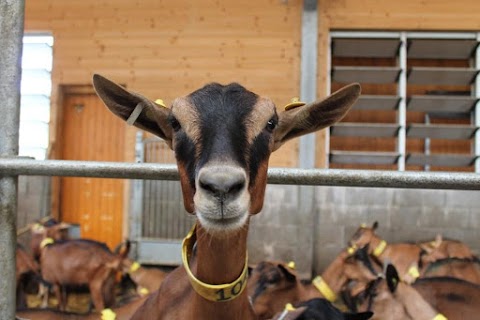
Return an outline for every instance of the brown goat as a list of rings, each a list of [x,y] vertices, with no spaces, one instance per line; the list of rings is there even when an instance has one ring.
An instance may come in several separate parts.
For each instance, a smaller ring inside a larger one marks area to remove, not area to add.
[[[313,283],[308,283],[301,281],[296,272],[286,264],[279,262],[264,261],[260,263],[252,270],[247,289],[252,302],[253,308],[260,319],[268,319],[283,309],[286,303],[297,303],[315,298],[327,298],[331,301],[336,300],[336,296],[341,290],[344,285],[352,278],[359,282],[362,278],[365,284],[376,278],[371,272],[356,271],[363,265],[351,260],[348,252],[344,250],[340,253],[324,271],[321,276],[316,278]],[[320,282],[320,289],[317,287]],[[317,286],[313,285],[317,282]]]
[[[87,314],[79,314],[55,310],[37,309],[24,310],[16,312],[17,317],[33,320],[129,320],[133,314],[144,302],[147,299],[148,295],[136,299],[122,306],[111,308],[109,312],[106,308],[102,312],[98,312]]]
[[[16,296],[17,308],[22,307],[26,307],[26,298],[23,286],[24,286],[24,280],[26,275],[30,273],[39,274],[39,266],[30,254],[28,254],[24,247],[17,243],[16,254]]]
[[[398,280],[398,275],[396,271],[392,272],[393,267],[390,264],[387,268],[386,277],[387,281],[380,279],[376,280],[374,285],[368,289],[367,298],[362,305],[360,310],[369,310],[373,311],[375,315],[374,319],[386,319],[397,320],[410,319],[414,320],[421,319],[433,319],[438,313],[451,320],[469,319],[473,319],[477,317],[480,311],[480,306],[478,303],[480,296],[480,286],[461,280],[447,277],[418,279],[414,284],[409,285]],[[440,316],[439,319],[445,319]]]
[[[36,223],[31,225],[30,230],[31,230],[30,247],[31,252],[35,260],[39,261],[40,257],[41,251],[40,245],[43,239],[50,238],[56,241],[66,240],[69,239],[68,232],[69,224],[61,222],[60,223],[52,219],[42,224]]]
[[[196,226],[184,241],[183,266],[169,274],[154,297],[142,306],[132,319],[238,319],[247,320],[256,318],[248,300],[247,292],[243,290],[246,285],[247,255],[247,236],[250,216],[260,212],[263,205],[267,179],[268,162],[270,155],[288,140],[329,126],[343,118],[360,94],[360,86],[356,84],[345,87],[323,100],[304,105],[291,105],[279,114],[274,104],[269,98],[263,98],[235,83],[224,86],[216,83],[209,84],[185,97],[176,99],[170,108],[163,107],[138,94],[129,92],[120,86],[101,76],[95,74],[93,81],[97,93],[111,111],[122,119],[162,138],[174,150],[179,171],[185,209],[197,218]],[[196,251],[193,253],[193,244],[196,240]]]
[[[66,304],[60,291],[60,285],[88,285],[92,297],[93,303],[97,311],[102,310],[107,306],[112,305],[114,298],[113,293],[113,289],[115,282],[115,273],[120,270],[121,263],[128,253],[128,245],[122,250],[118,256],[113,254],[105,244],[90,240],[70,240],[61,242],[54,242],[46,245],[42,248],[41,257],[41,273],[44,280],[52,284],[56,296],[59,302],[59,308],[64,311]]]
[[[442,259],[429,264],[427,267],[422,270],[421,276],[422,278],[439,277],[451,277],[464,280],[475,284],[480,285],[480,261],[476,259],[472,260],[473,259],[445,258],[447,259]]]
[[[425,251],[421,258],[421,263],[425,266],[435,261],[448,258],[469,259],[474,259],[475,256],[469,247],[465,244],[459,241],[455,240],[444,240],[441,235],[437,235],[434,241],[419,243],[419,246]]]
[[[419,268],[438,259],[452,256],[465,257],[465,255],[473,258],[473,255],[467,246],[458,241],[452,240],[438,240],[431,242],[425,243],[421,246],[416,244],[400,243],[389,244],[378,236],[374,231],[379,227],[376,221],[371,228],[362,225],[354,234],[349,242],[350,246],[348,250],[352,252],[361,248],[367,247],[370,255],[381,265],[388,263],[392,263],[398,271],[402,280],[412,284],[420,275]],[[430,246],[430,251],[424,251],[426,246]]]
[[[122,261],[122,270],[124,273],[128,273],[133,282],[137,285],[137,293],[143,296],[143,295],[154,292],[159,289],[161,284],[167,275],[167,273],[163,271],[156,268],[147,268],[142,266],[137,262],[127,258]]]

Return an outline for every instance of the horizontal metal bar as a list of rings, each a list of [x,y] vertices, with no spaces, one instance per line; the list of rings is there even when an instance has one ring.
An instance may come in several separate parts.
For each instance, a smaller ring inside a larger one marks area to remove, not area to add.
[[[397,188],[430,189],[480,190],[480,174],[457,172],[408,172],[369,170],[310,169],[282,168],[270,168],[268,174],[268,183],[273,184],[302,185],[335,186],[366,187]],[[171,165],[148,163],[93,162],[83,161],[12,159],[6,159],[0,159],[0,176],[34,175],[47,176],[67,176],[86,177],[161,180],[179,180],[176,165]]]

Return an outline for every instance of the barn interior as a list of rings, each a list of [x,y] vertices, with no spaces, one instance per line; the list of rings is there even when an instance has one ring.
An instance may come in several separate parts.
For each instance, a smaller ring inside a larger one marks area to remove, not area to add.
[[[358,230],[377,223],[376,234],[387,243],[425,243],[451,239],[468,246],[474,258],[479,253],[480,190],[480,80],[477,76],[480,71],[480,2],[472,0],[446,1],[303,0],[215,1],[211,0],[145,1],[99,1],[25,0],[23,6],[21,76],[18,134],[18,161],[45,162],[59,160],[99,163],[159,164],[168,169],[175,168],[175,157],[169,146],[161,139],[115,118],[95,93],[91,76],[101,74],[130,90],[170,106],[174,100],[212,82],[227,84],[236,81],[250,90],[274,100],[278,113],[295,98],[308,103],[328,95],[353,82],[361,83],[362,94],[350,111],[341,121],[324,130],[288,142],[270,158],[268,167],[279,174],[295,169],[319,171],[326,177],[313,185],[283,180],[268,184],[262,212],[251,219],[248,241],[248,261],[253,267],[264,261],[293,261],[299,278],[310,279],[325,272],[340,252],[352,246],[352,237]],[[132,179],[105,177],[71,174],[57,175],[53,170],[45,174],[18,173],[16,209],[10,215],[16,222],[17,241],[28,248],[32,238],[32,228],[50,219],[67,223],[69,237],[95,240],[106,244],[110,250],[118,249],[127,238],[130,242],[129,258],[149,268],[170,270],[182,264],[182,241],[195,222],[195,217],[185,211],[179,178]],[[8,169],[16,166],[14,156],[0,148],[0,180],[10,176]],[[367,177],[363,186],[354,181],[357,174]],[[1,306],[7,308],[11,298],[0,298]],[[9,7],[9,1],[0,0],[1,7]],[[3,213],[11,206],[2,204]],[[388,182],[406,180],[405,184]]]

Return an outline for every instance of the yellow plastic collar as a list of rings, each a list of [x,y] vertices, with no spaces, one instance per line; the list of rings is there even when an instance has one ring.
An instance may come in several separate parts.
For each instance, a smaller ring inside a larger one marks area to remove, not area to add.
[[[445,315],[438,313],[440,314],[438,314],[431,320],[448,320],[448,318],[444,316]]]
[[[136,260],[135,262],[133,262],[129,270],[129,273],[132,273],[138,270],[141,266]]]
[[[408,269],[407,273],[413,277],[415,279],[417,279],[420,275],[418,268],[414,265],[412,266]]]
[[[115,320],[116,318],[116,313],[112,310],[108,308],[107,309],[103,309],[101,312],[101,320]]]
[[[387,245],[387,242],[384,240],[382,240],[379,244],[373,251],[373,255],[377,257],[381,255],[384,251]]]
[[[50,238],[46,238],[42,240],[40,244],[40,248],[42,249],[49,245],[49,244],[53,244],[54,243],[54,239]]]
[[[295,98],[292,98],[290,103],[286,105],[285,104],[284,110],[288,111],[289,110],[305,105],[307,103],[299,101],[299,98],[297,97],[293,97]]]
[[[337,299],[336,295],[333,291],[324,280],[321,276],[318,276],[314,278],[312,282],[313,284],[318,290],[328,301],[332,302],[336,300]]]
[[[184,239],[182,245],[182,261],[190,282],[194,290],[202,297],[210,301],[217,302],[221,302],[233,300],[241,294],[245,288],[247,283],[248,269],[248,253],[246,256],[244,269],[238,278],[234,281],[230,283],[217,285],[207,284],[197,279],[190,270],[189,263],[189,258],[192,254],[192,250],[196,240],[196,223]]]

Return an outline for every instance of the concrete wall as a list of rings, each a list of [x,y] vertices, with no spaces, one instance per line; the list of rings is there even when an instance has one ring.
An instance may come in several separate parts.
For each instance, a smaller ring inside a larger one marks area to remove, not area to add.
[[[50,214],[50,188],[51,178],[49,177],[33,176],[20,176],[18,180],[17,223],[17,230],[21,229],[29,224]],[[30,232],[26,232],[18,237],[18,241],[26,246],[29,240]]]
[[[313,269],[313,274],[320,273],[329,264],[342,248],[346,247],[348,240],[361,223],[371,224],[375,221],[379,222],[378,234],[388,242],[401,242],[433,239],[437,233],[466,242],[476,253],[480,253],[480,193],[475,191],[427,190],[334,187],[309,187],[314,189],[314,209],[310,212],[298,212],[299,187],[268,185],[265,206],[262,212],[257,216],[252,218],[249,243],[249,251],[252,263],[267,259],[276,259],[286,261],[294,260],[300,272],[308,277]]]

